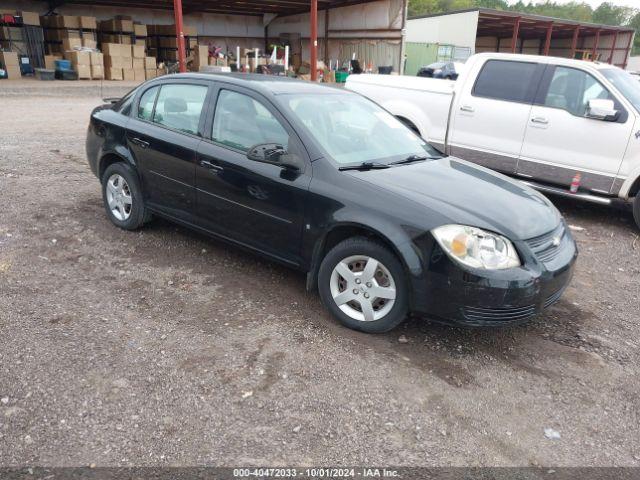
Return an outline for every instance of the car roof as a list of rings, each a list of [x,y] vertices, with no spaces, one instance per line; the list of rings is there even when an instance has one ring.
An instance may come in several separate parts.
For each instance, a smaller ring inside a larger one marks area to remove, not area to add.
[[[473,55],[476,57],[505,60],[542,63],[566,66],[573,66],[598,70],[620,68],[616,66],[598,61],[588,61],[563,57],[547,56],[523,54],[484,52]]]
[[[302,93],[307,94],[348,94],[353,95],[353,93],[337,87],[280,76],[259,74],[241,73],[201,73],[185,73],[166,75],[158,78],[158,80],[183,79],[192,79],[216,81],[244,87],[269,95],[292,94]]]

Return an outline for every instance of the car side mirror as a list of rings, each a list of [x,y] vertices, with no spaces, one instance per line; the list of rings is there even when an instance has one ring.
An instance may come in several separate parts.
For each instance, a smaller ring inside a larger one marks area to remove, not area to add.
[[[609,99],[590,99],[588,103],[586,115],[590,118],[602,120],[612,121],[616,119],[618,112],[615,108],[614,101]]]
[[[289,154],[282,145],[275,143],[265,143],[251,146],[246,155],[249,160],[276,165],[286,168],[297,170],[299,169],[299,165],[296,161],[297,156]]]

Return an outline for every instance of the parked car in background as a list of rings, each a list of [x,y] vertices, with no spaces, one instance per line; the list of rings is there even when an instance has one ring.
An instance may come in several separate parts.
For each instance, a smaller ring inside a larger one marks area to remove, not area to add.
[[[454,62],[436,62],[420,69],[417,74],[418,77],[437,78],[443,79],[456,80],[464,67],[464,63]]]
[[[503,325],[526,320],[558,300],[571,277],[577,253],[575,242],[556,208],[539,193],[508,178],[462,160],[443,155],[376,104],[352,92],[289,79],[260,75],[233,75],[182,74],[165,76],[145,83],[113,105],[98,107],[91,115],[86,144],[89,165],[101,183],[106,214],[116,226],[129,230],[140,228],[154,214],[259,253],[307,273],[307,288],[318,289],[324,305],[344,326],[368,332],[382,332],[397,326],[409,312],[423,312],[439,320],[471,325]],[[252,285],[243,286],[244,294],[251,295]]]
[[[640,83],[625,71],[607,64],[554,57],[489,53],[471,56],[457,82],[437,82],[433,80],[411,77],[364,75],[349,77],[346,87],[374,100],[442,151],[521,179],[527,184],[541,191],[607,205],[621,203],[632,207],[636,223],[640,226]]]

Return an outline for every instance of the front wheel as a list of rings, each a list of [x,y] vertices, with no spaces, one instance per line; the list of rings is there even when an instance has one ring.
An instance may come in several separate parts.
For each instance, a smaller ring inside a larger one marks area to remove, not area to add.
[[[640,227],[640,192],[638,192],[635,197],[633,204],[633,213],[636,224],[639,229]]]
[[[380,243],[361,237],[357,237],[340,242],[325,256],[319,269],[318,282],[320,296],[324,305],[341,323],[350,328],[369,333],[379,333],[388,331],[399,325],[406,317],[408,310],[408,300],[407,283],[402,265],[396,255]]]

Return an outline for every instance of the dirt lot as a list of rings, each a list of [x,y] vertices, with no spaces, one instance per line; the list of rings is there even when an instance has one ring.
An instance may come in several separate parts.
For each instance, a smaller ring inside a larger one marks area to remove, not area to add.
[[[84,139],[89,111],[101,101],[93,90],[31,89],[31,97],[15,96],[20,87],[4,90],[0,84],[0,205],[0,465],[68,466],[95,465],[372,465],[633,465],[640,466],[640,281],[640,242],[630,214],[561,201],[556,202],[571,224],[585,230],[574,232],[581,251],[575,279],[560,303],[525,327],[483,330],[456,329],[415,318],[389,334],[373,336],[345,330],[325,313],[316,295],[305,292],[303,275],[160,220],[135,233],[120,231],[109,223],[102,208],[99,185],[85,162]],[[558,431],[560,439],[545,438],[545,427]]]

